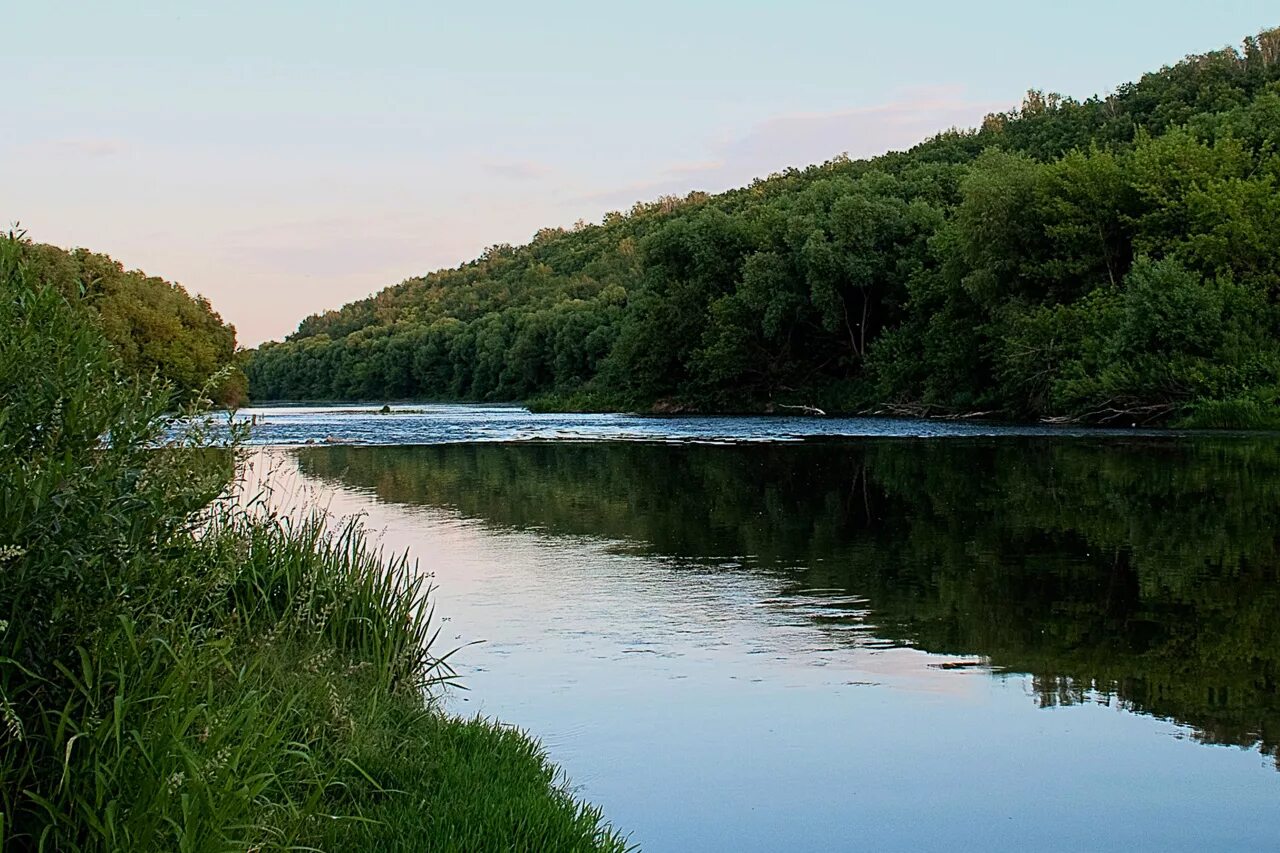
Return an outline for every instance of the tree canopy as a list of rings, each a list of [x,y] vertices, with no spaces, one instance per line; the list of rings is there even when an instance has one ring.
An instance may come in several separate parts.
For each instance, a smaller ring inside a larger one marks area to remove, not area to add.
[[[225,323],[204,297],[190,295],[181,285],[135,270],[129,271],[111,257],[79,248],[71,250],[24,241],[21,245],[27,278],[36,284],[52,286],[73,304],[92,312],[121,366],[130,374],[156,376],[171,388],[179,400],[207,394],[221,405],[236,405],[246,399],[246,381],[236,362],[235,327]]]

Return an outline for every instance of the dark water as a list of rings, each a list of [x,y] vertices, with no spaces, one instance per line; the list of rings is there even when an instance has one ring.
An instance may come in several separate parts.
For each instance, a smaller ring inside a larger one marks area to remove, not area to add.
[[[581,794],[596,802],[646,850],[1008,849],[1121,850],[1280,849],[1280,445],[1273,437],[1012,437],[874,438],[718,446],[613,442],[548,442],[304,448],[287,451],[286,464],[324,492],[337,512],[363,511],[392,547],[410,547],[437,579],[445,645],[485,639],[454,658],[471,692],[453,697],[456,709],[499,716],[540,735]]]

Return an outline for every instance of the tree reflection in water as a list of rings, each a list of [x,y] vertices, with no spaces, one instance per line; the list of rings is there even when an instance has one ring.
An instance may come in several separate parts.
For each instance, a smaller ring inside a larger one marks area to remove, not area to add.
[[[636,552],[780,573],[795,596],[816,588],[841,591],[873,620],[880,639],[939,653],[985,656],[996,669],[1030,674],[1041,707],[1097,700],[1189,725],[1202,742],[1258,747],[1274,758],[1280,757],[1280,700],[1277,696],[1280,626],[1280,445],[1268,438],[1207,437],[1129,440],[1006,438],[995,439],[867,440],[724,446],[617,443],[535,443],[298,449],[300,469],[309,476],[370,490],[387,502],[445,507],[494,526],[609,538]],[[819,624],[831,614],[820,608],[813,617]]]

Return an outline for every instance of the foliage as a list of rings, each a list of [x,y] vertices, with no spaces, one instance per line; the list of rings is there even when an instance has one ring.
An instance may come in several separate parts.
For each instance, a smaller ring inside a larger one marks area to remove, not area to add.
[[[1280,374],[1280,134],[1280,30],[1248,38],[1242,47],[1188,58],[1103,97],[1082,101],[1031,91],[1019,109],[988,117],[980,130],[946,132],[906,152],[783,172],[723,194],[667,197],[571,230],[544,229],[525,247],[495,246],[474,262],[413,279],[337,310],[306,318],[286,342],[265,344],[246,359],[251,393],[256,399],[532,399],[551,404],[738,411],[807,403],[833,410],[935,414],[983,412],[1021,418],[1172,422],[1219,402],[1247,400],[1271,422]],[[1143,321],[1170,320],[1180,330],[1134,364]],[[1239,407],[1218,406],[1215,423]],[[1210,331],[1216,317],[1230,328]]]
[[[423,575],[404,559],[389,560],[365,542],[357,525],[334,530],[323,516],[277,517],[225,490],[235,462],[233,451],[209,444],[210,424],[194,410],[175,420],[168,388],[155,378],[138,380],[109,346],[99,321],[27,268],[30,247],[12,235],[0,241],[0,844],[7,851],[205,851],[369,848],[418,850],[621,849],[624,842],[602,824],[598,810],[572,800],[539,748],[520,733],[486,722],[449,718],[432,701],[430,689],[451,675],[444,660],[431,652],[434,633]]]
[[[223,322],[205,298],[191,295],[179,285],[136,271],[126,271],[120,263],[107,256],[80,249],[67,251],[50,245],[22,242],[26,275],[31,281],[53,287],[72,302],[91,309],[119,361],[133,374],[156,377],[172,386],[181,400],[187,400],[206,392],[217,404],[235,407],[247,398],[247,381],[235,361],[235,328]]]

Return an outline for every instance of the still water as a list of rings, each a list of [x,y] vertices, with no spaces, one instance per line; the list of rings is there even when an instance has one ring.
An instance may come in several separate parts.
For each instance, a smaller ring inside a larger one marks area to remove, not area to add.
[[[670,434],[696,442],[662,443],[661,422],[647,419],[645,440],[515,441],[277,448],[259,457],[288,492],[316,495],[338,514],[362,513],[388,547],[409,549],[435,580],[442,648],[462,647],[452,660],[468,690],[449,697],[454,710],[500,717],[539,736],[580,795],[596,803],[645,850],[1280,850],[1280,442],[1274,437],[992,434],[954,430],[923,438],[872,423],[869,436],[765,442],[751,421],[740,444],[725,418],[672,420]],[[312,424],[312,435],[343,429],[377,435],[376,416],[349,414],[357,422]],[[591,423],[555,416],[591,439]],[[441,428],[440,436],[478,428],[476,422]]]

